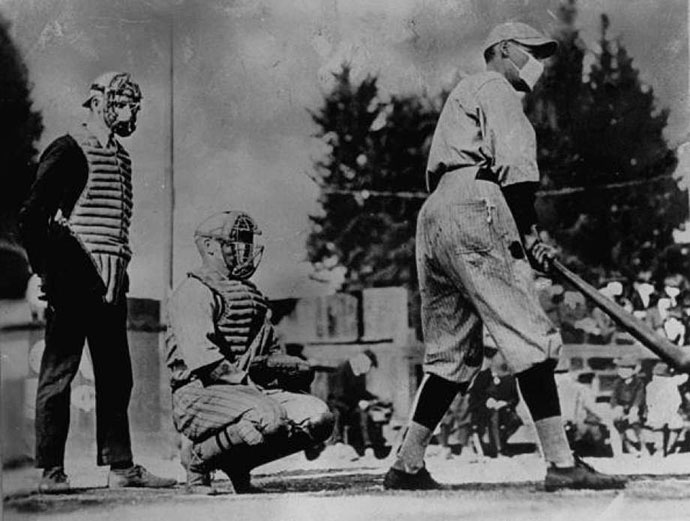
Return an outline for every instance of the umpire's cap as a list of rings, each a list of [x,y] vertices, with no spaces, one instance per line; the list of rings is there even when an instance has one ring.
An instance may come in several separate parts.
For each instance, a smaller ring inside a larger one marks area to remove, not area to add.
[[[363,352],[364,356],[365,355],[370,359],[372,367],[377,368],[378,366],[378,359],[376,355],[373,351],[369,349],[365,349]]]
[[[547,58],[556,52],[558,45],[555,40],[546,36],[527,24],[519,22],[507,22],[497,26],[490,32],[483,45],[483,52],[500,42],[505,41],[514,41],[531,49],[534,56],[539,59]]]

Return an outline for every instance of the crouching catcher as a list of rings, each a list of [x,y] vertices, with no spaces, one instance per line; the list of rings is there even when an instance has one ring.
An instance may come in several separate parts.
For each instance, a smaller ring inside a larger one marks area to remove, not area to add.
[[[253,468],[305,449],[328,438],[333,428],[333,417],[325,403],[311,395],[292,391],[311,381],[313,374],[309,362],[282,353],[270,321],[266,298],[250,280],[261,258],[263,247],[254,243],[260,232],[252,218],[244,212],[229,211],[212,216],[201,224],[195,233],[195,241],[202,259],[202,265],[191,272],[175,291],[169,303],[169,325],[167,337],[167,364],[172,373],[173,417],[176,428],[191,441],[182,448],[181,461],[186,470],[188,487],[210,491],[212,471],[219,469],[228,475],[236,492],[243,493],[255,490],[250,483],[250,473]]]

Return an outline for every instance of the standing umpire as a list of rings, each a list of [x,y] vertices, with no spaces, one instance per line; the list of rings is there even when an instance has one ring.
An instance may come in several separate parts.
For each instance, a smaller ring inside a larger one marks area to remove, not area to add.
[[[127,411],[132,387],[132,371],[126,331],[127,304],[126,295],[128,283],[126,270],[131,254],[128,237],[132,210],[131,160],[115,136],[127,137],[134,132],[141,99],[140,88],[126,72],[103,74],[94,81],[84,107],[89,109],[88,119],[80,128],[53,141],[42,155],[36,180],[21,215],[22,235],[34,273],[40,276],[48,303],[45,348],[41,363],[36,401],[36,466],[45,469],[38,490],[48,493],[62,492],[70,487],[64,471],[64,454],[69,425],[70,385],[78,369],[85,340],[88,340],[95,375],[96,399],[97,464],[110,466],[109,487],[165,487],[175,485],[175,480],[157,477],[133,463]]]
[[[482,329],[485,325],[517,379],[525,401],[531,413],[548,467],[545,482],[547,491],[562,488],[621,488],[626,482],[621,478],[603,475],[572,456],[562,424],[553,370],[561,345],[561,337],[540,306],[530,266],[547,271],[554,249],[539,240],[534,207],[535,191],[539,183],[535,133],[522,108],[518,92],[530,92],[544,70],[541,61],[556,52],[557,44],[526,24],[508,23],[497,26],[489,35],[483,48],[488,70],[463,79],[451,93],[443,109],[432,142],[427,169],[427,187],[432,192],[420,211],[417,224],[416,257],[422,302],[422,320],[426,346],[425,373],[397,459],[385,477],[384,486],[389,489],[422,489],[439,487],[424,466],[424,453],[433,431],[457,393],[466,391],[483,361]]]

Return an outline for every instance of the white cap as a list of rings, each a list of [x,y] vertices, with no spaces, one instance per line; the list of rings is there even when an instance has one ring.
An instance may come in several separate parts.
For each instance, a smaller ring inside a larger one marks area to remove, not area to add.
[[[532,27],[526,24],[518,22],[507,22],[497,26],[490,32],[483,45],[483,51],[502,41],[511,40],[525,46],[533,49],[533,53],[535,57],[541,59],[546,58],[552,55],[556,52],[558,45],[555,40],[544,35]]]

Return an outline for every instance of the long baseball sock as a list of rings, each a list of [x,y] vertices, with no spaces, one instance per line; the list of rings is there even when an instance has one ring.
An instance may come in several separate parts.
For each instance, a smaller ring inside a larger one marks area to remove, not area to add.
[[[227,426],[222,430],[202,441],[194,444],[193,449],[197,456],[204,462],[210,462],[237,447],[249,447],[263,443],[265,437],[249,422],[241,421]]]
[[[440,421],[458,392],[467,390],[467,385],[449,381],[435,375],[427,374],[424,379],[418,391],[413,407],[413,411],[396,458],[393,468],[409,473],[415,473],[424,467],[424,457],[425,451],[431,439],[434,430]]]
[[[559,467],[570,467],[574,465],[574,459],[565,432],[561,416],[560,405],[554,375],[555,360],[548,360],[532,367],[516,375],[523,398],[532,416],[545,460]]]

